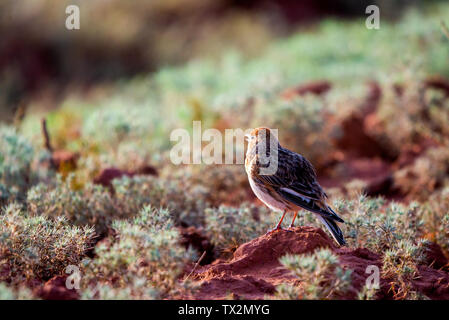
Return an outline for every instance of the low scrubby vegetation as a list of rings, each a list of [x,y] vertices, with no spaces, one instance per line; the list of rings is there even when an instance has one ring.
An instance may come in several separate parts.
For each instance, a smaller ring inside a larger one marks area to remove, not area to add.
[[[181,294],[181,290],[188,290],[188,283],[179,285],[178,277],[186,263],[193,260],[195,256],[193,250],[186,250],[179,243],[179,234],[174,227],[174,223],[168,210],[162,209],[155,209],[150,206],[145,206],[136,217],[129,220],[118,220],[113,222],[112,227],[116,232],[115,239],[101,242],[95,249],[96,257],[85,269],[87,288],[83,298],[92,298],[105,299],[109,298],[128,299],[134,298],[143,299],[154,299]],[[93,287],[88,285],[92,283]]]
[[[50,219],[42,215],[33,216],[21,209],[20,205],[13,203],[5,208],[0,216],[0,230],[1,240],[0,247],[2,267],[2,280],[21,285],[23,281],[28,281],[36,279],[48,279],[55,275],[63,272],[68,265],[78,265],[91,247],[93,243],[94,232],[93,228],[87,225],[81,227],[73,226],[62,216]]]
[[[432,243],[438,245],[445,255],[449,255],[449,137],[449,66],[447,62],[449,44],[438,24],[449,12],[445,6],[420,14],[412,12],[394,25],[384,22],[381,31],[373,32],[361,27],[362,22],[325,22],[316,30],[275,42],[257,57],[247,60],[235,52],[225,53],[220,61],[199,60],[180,67],[162,69],[153,74],[116,85],[116,93],[91,101],[80,96],[64,99],[61,107],[45,115],[49,138],[41,133],[40,112],[29,113],[16,127],[1,125],[0,133],[0,299],[38,298],[35,288],[55,276],[64,276],[67,265],[77,265],[82,271],[82,286],[77,292],[81,299],[170,299],[193,296],[199,284],[189,275],[193,265],[200,265],[203,252],[193,246],[181,246],[182,228],[193,227],[212,243],[215,257],[227,258],[238,246],[261,235],[274,226],[280,215],[269,210],[256,200],[249,187],[243,165],[173,165],[170,161],[170,132],[176,128],[191,128],[193,120],[202,121],[203,128],[246,128],[260,126],[279,128],[280,140],[283,145],[306,156],[318,168],[319,180],[326,188],[332,205],[347,222],[342,227],[350,249],[366,248],[382,257],[381,275],[392,283],[392,296],[397,299],[425,298],[409,284],[416,276],[426,248]],[[340,267],[339,257],[330,250],[321,249],[312,253],[282,257],[280,263],[300,280],[300,284],[283,284],[276,287],[275,299],[339,299],[351,286],[351,270]],[[295,224],[322,227],[312,214],[301,211]],[[360,299],[376,299],[376,292],[362,287],[357,294]],[[107,182],[102,174],[108,167],[118,174]],[[317,93],[309,87],[327,88]],[[52,148],[44,147],[50,138]]]
[[[320,249],[309,255],[286,255],[280,259],[282,264],[301,280],[303,286],[299,287],[281,284],[277,289],[277,298],[284,299],[335,299],[345,293],[351,284],[351,270],[343,270],[338,264],[338,257],[328,249]]]

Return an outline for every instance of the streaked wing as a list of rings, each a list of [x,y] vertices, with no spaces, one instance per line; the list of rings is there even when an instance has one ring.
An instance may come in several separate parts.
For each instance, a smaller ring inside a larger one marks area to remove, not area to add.
[[[275,175],[258,175],[258,178],[268,184],[274,187],[285,187],[290,189],[294,191],[304,197],[310,199],[319,200],[319,195],[314,190],[298,180],[291,180],[285,177],[280,177],[279,175],[280,169]]]
[[[344,220],[339,217],[331,208],[321,201],[317,200],[309,199],[305,198],[298,194],[297,194],[290,189],[286,188],[281,188],[277,191],[283,198],[300,207],[315,213],[319,214],[324,217],[330,218],[339,222],[344,222]]]
[[[275,174],[271,175],[261,175],[257,172],[253,172],[253,179],[260,183],[268,185],[285,199],[302,208],[342,222],[344,221],[340,218],[326,205],[324,200],[326,195],[316,180],[316,174],[314,169],[310,162],[300,155],[283,148],[279,148],[278,154],[279,158],[278,164],[278,168]]]
[[[323,198],[324,193],[316,180],[316,174],[313,167],[308,160],[300,155],[280,147],[278,150],[278,167],[276,173],[272,175],[260,175],[257,169],[252,172],[252,173],[255,178],[260,180],[265,183],[270,185],[275,188],[279,188],[284,187],[292,190],[304,197],[310,199],[319,200]]]

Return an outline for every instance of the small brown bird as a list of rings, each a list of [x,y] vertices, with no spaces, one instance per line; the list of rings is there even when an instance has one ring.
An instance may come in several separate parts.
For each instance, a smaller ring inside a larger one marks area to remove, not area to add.
[[[287,211],[294,211],[294,215],[289,228],[293,227],[298,210],[304,209],[316,214],[325,225],[339,245],[346,245],[343,234],[336,222],[345,223],[330,207],[326,202],[327,195],[316,180],[316,173],[311,163],[304,157],[281,146],[276,138],[269,128],[256,128],[246,135],[248,146],[245,162],[245,167],[251,187],[256,196],[270,208],[276,211],[283,211],[283,215],[276,227],[271,232],[282,229],[281,224]],[[267,174],[262,174],[263,168],[267,169],[277,158],[277,167],[274,172]],[[270,139],[276,149],[270,150]]]

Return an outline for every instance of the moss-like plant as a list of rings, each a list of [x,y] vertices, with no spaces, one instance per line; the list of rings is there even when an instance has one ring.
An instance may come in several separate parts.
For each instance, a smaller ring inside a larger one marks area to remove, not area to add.
[[[36,299],[32,293],[31,290],[26,287],[22,286],[17,287],[19,288],[14,288],[7,286],[5,282],[0,282],[0,300],[29,300]]]
[[[418,273],[417,265],[423,260],[424,248],[423,243],[417,245],[405,240],[401,240],[392,248],[385,251],[383,258],[382,275],[386,278],[392,279],[391,285],[391,289],[395,298],[398,299],[411,299],[417,294],[413,291],[411,281],[417,277]]]
[[[10,127],[0,126],[0,204],[5,203],[8,199],[13,200],[23,200],[26,191],[31,181],[31,164],[34,154],[33,146],[13,128]]]
[[[116,232],[116,236],[100,243],[95,248],[96,258],[90,262],[86,269],[85,283],[87,297],[103,299],[110,298],[130,297],[146,299],[151,298],[165,298],[178,293],[184,287],[177,280],[186,262],[193,261],[194,257],[193,251],[184,249],[179,243],[179,234],[173,227],[173,221],[168,210],[153,208],[147,205],[135,219],[115,221],[112,226]]]
[[[258,207],[248,204],[243,204],[238,208],[223,206],[216,208],[209,208],[205,210],[206,220],[206,229],[211,238],[212,243],[220,249],[230,249],[253,239],[264,234],[275,225],[278,218],[278,214],[271,212],[264,207]]]
[[[308,299],[334,299],[344,294],[351,287],[351,270],[344,270],[339,265],[338,257],[328,249],[317,249],[312,254],[292,255],[287,255],[280,258],[280,262],[296,276],[301,281],[301,290],[290,287],[283,286],[278,289],[278,294],[285,298]]]
[[[126,214],[128,212],[120,212],[116,209],[114,200],[108,190],[100,186],[89,184],[82,190],[76,190],[73,184],[74,177],[71,173],[64,182],[59,175],[54,186],[44,184],[40,184],[30,189],[27,196],[27,203],[29,212],[37,217],[41,215],[56,219],[60,217],[64,217],[78,226],[91,225],[95,226],[98,234],[104,233],[112,222],[112,219]]]
[[[343,226],[343,230],[346,236],[349,245],[355,247],[365,247],[377,252],[382,252],[387,249],[395,246],[395,244],[402,240],[413,240],[419,238],[423,225],[422,217],[419,213],[419,206],[416,202],[408,205],[392,202],[386,205],[385,200],[381,198],[369,198],[363,195],[361,195],[355,199],[349,200],[337,200],[334,202],[336,210],[344,215],[348,213],[348,218]]]
[[[62,273],[68,265],[78,265],[84,257],[91,245],[94,234],[93,228],[86,226],[82,228],[70,225],[64,217],[48,218],[44,216],[28,216],[18,204],[12,203],[3,210],[0,216],[0,249],[1,265],[7,266],[8,273],[2,277],[19,284],[22,280],[41,279],[48,279],[53,276]]]

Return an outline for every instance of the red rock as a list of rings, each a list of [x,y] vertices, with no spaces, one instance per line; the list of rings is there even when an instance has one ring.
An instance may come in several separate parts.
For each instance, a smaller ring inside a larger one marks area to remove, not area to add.
[[[427,138],[423,138],[418,142],[414,144],[406,144],[401,148],[401,152],[398,158],[393,165],[394,169],[399,169],[409,165],[413,164],[415,160],[427,150],[434,147],[438,147],[439,144],[431,139]]]
[[[68,168],[75,169],[77,165],[77,161],[79,157],[79,154],[77,153],[65,150],[57,150],[52,152],[52,156],[51,160],[54,167],[58,170],[60,170],[62,165],[66,168]]]
[[[231,293],[243,298],[254,299],[262,299],[267,294],[272,294],[276,285],[284,282],[297,283],[298,279],[280,264],[279,258],[288,253],[293,254],[311,253],[318,248],[328,248],[335,249],[333,242],[323,230],[310,227],[299,227],[290,232],[285,230],[262,236],[240,246],[234,253],[233,257],[229,262],[221,261],[198,269],[193,277],[202,281],[201,287],[194,297],[198,299],[221,299]]]
[[[141,168],[140,168],[135,172],[136,174],[147,175],[151,175],[158,176],[158,172],[156,168],[152,166],[148,165],[146,165]]]
[[[79,299],[79,293],[74,289],[68,289],[65,283],[68,276],[56,276],[46,282],[43,286],[36,290],[36,295],[45,300],[75,300]]]
[[[300,96],[304,95],[308,93],[316,95],[322,95],[331,89],[331,82],[324,80],[317,80],[319,81],[314,81],[302,84],[290,89],[285,90],[282,94],[282,98],[289,100],[296,96]]]
[[[433,77],[428,77],[425,82],[426,87],[436,89],[442,90],[445,93],[446,97],[449,96],[449,81],[446,79],[440,76],[431,76]]]
[[[447,258],[444,254],[440,246],[434,242],[430,242],[426,247],[425,254],[425,263],[429,266],[435,269],[438,269],[447,267],[448,263],[449,262]]]
[[[377,266],[381,272],[382,263],[381,256],[378,255],[365,248],[350,249],[346,248],[337,249],[337,253],[342,267],[352,270],[351,276],[352,286],[348,291],[344,298],[355,299],[359,291],[365,286],[367,278],[371,275],[367,272],[368,266]],[[380,289],[377,293],[377,298],[391,299],[392,295],[389,291],[389,282],[385,279],[381,278],[379,283]]]
[[[428,297],[432,299],[439,300],[449,300],[449,274],[446,272],[434,269],[427,266],[418,266],[419,276],[413,281],[413,285],[414,289],[424,294]]]
[[[337,248],[334,243],[323,230],[311,227],[297,227],[290,232],[285,230],[262,236],[240,246],[228,262],[220,259],[209,265],[198,268],[191,277],[199,281],[200,287],[191,298],[196,299],[221,299],[229,297],[237,297],[243,299],[263,299],[268,295],[275,294],[275,287],[282,283],[288,283],[295,286],[300,285],[301,280],[296,277],[280,264],[279,258],[287,254],[298,254],[311,253],[319,248],[329,248],[339,257],[340,267],[352,270],[351,276],[352,284],[348,291],[338,299],[355,299],[371,274],[367,272],[367,267],[373,265],[378,267],[381,275],[382,265],[382,256],[364,248]],[[449,299],[449,273],[443,270],[435,270],[437,262],[431,263],[429,259],[425,265],[418,265],[418,274],[410,283],[412,290],[416,290],[432,299]],[[376,299],[394,299],[394,293],[391,287],[397,288],[396,279],[387,279],[380,277],[380,289],[376,294]],[[447,261],[438,254],[433,254],[439,265]],[[433,252],[438,252],[437,247],[431,246]]]
[[[202,231],[192,226],[187,228],[181,227],[179,228],[181,236],[181,243],[186,249],[190,246],[197,250],[200,255],[204,252],[207,252],[201,261],[200,260],[200,265],[204,265],[209,264],[214,261],[215,255],[214,251],[214,247],[206,236],[203,235]]]
[[[96,177],[94,178],[94,182],[95,184],[99,184],[105,186],[111,186],[114,179],[120,178],[124,176],[131,176],[133,175],[129,172],[124,170],[122,170],[115,168],[107,168],[102,170],[100,174]]]
[[[394,184],[394,180],[392,175],[388,173],[389,174],[383,175],[372,180],[369,184],[364,190],[364,192],[367,196],[372,197],[382,196],[382,195],[389,198],[392,196]]]
[[[153,175],[157,176],[158,174],[157,169],[151,166],[147,165],[141,168],[140,168],[135,171],[129,171],[123,170],[116,168],[107,168],[102,170],[98,176],[94,178],[94,183],[102,185],[106,187],[112,187],[112,180],[126,176],[131,177],[137,175]]]
[[[229,294],[231,294],[233,298],[252,299],[259,299],[263,298],[265,294],[273,294],[275,291],[275,286],[272,284],[262,279],[257,279],[252,276],[233,276],[224,274],[224,275],[215,277],[203,283],[201,287],[201,292],[194,297],[197,299],[203,300],[216,299],[223,299]]]
[[[338,148],[345,151],[355,157],[382,157],[380,158],[391,160],[392,158],[391,152],[372,137],[366,133],[364,122],[364,117],[358,114],[354,114],[341,122],[342,130],[342,135],[336,139],[335,143]]]

